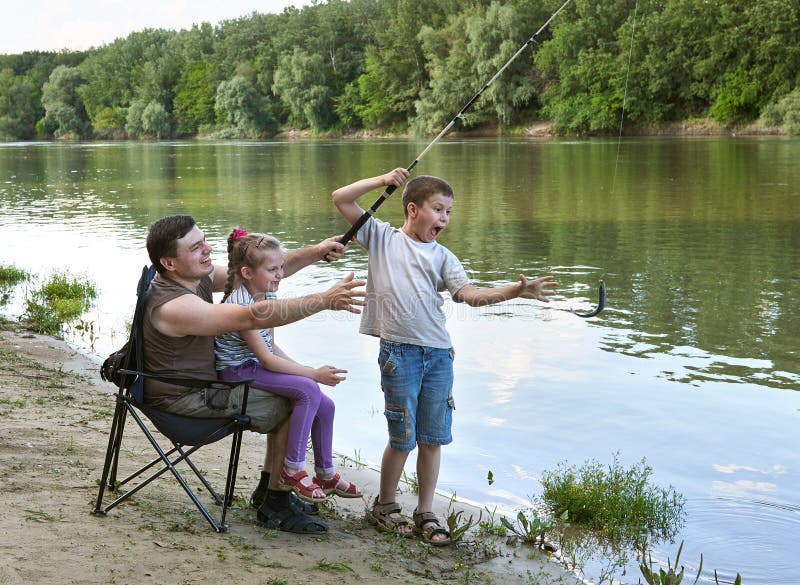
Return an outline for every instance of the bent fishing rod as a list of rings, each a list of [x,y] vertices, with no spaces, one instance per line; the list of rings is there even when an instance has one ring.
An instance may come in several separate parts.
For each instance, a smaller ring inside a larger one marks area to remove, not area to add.
[[[442,137],[446,135],[459,119],[462,119],[480,97],[511,64],[531,45],[536,42],[538,35],[547,28],[550,23],[560,12],[564,10],[571,0],[566,0],[547,20],[517,51],[494,75],[461,109],[440,132],[406,168],[410,173],[423,157]],[[389,198],[396,189],[396,185],[389,185],[369,209],[364,212],[339,241],[344,245],[350,242],[361,227],[365,224],[367,220],[375,214],[378,208],[385,200]],[[588,313],[575,313],[576,315],[587,318],[599,314],[605,306],[605,287],[603,281],[600,281],[598,307]]]

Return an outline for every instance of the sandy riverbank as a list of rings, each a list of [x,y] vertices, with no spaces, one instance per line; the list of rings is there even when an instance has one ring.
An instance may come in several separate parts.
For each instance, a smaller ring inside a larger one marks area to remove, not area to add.
[[[97,364],[70,348],[65,342],[25,331],[16,324],[0,323],[0,480],[6,517],[0,525],[0,583],[153,584],[222,583],[349,585],[368,583],[465,583],[526,584],[577,583],[544,555],[528,547],[508,548],[502,540],[470,534],[457,546],[433,549],[415,540],[398,540],[377,532],[364,519],[365,501],[335,499],[336,508],[323,514],[332,531],[325,537],[300,536],[267,530],[254,523],[254,512],[243,505],[235,506],[229,516],[230,533],[215,534],[172,479],[159,480],[101,519],[92,515],[114,404],[114,387],[98,379]],[[243,502],[257,482],[263,451],[262,436],[246,433],[237,481],[237,494]],[[374,470],[347,468],[347,475],[359,483],[369,499],[377,492],[378,475]],[[228,441],[221,441],[197,461],[206,469],[223,470]],[[145,440],[131,432],[124,445],[127,455],[139,461],[149,457]],[[406,511],[413,509],[413,495],[404,492],[398,496]],[[437,512],[444,516],[449,502],[443,497],[437,501]],[[223,472],[209,474],[224,483]],[[467,514],[478,516],[478,510],[465,508]]]

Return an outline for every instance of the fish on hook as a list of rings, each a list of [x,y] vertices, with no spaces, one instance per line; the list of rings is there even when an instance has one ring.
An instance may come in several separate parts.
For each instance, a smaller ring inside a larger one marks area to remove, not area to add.
[[[593,317],[597,315],[603,310],[605,306],[606,296],[606,291],[604,281],[602,278],[599,282],[598,293],[598,303],[597,307],[593,310],[587,313],[581,313],[576,311],[572,311],[578,316],[584,318],[588,318]]]

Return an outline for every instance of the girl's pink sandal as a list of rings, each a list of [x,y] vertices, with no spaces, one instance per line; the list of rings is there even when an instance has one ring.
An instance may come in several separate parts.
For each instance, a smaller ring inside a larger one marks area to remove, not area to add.
[[[324,502],[327,498],[327,495],[321,497],[314,497],[314,492],[322,488],[316,483],[312,483],[305,485],[301,482],[309,476],[304,470],[300,470],[292,476],[282,467],[280,474],[279,487],[285,491],[292,491],[301,499],[307,502],[314,503]]]
[[[357,498],[362,496],[362,493],[354,483],[342,479],[340,474],[336,473],[332,478],[325,479],[315,475],[314,482],[319,485],[326,495],[333,494],[345,498]]]

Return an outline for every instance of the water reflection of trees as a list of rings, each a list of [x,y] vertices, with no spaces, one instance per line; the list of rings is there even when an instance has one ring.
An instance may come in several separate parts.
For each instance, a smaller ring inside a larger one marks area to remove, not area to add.
[[[716,379],[751,381],[783,388],[800,388],[795,348],[800,344],[800,319],[794,309],[800,304],[800,261],[794,251],[800,249],[799,209],[789,186],[800,183],[800,170],[795,168],[796,144],[775,140],[671,140],[542,142],[501,140],[441,142],[415,170],[415,174],[436,174],[449,180],[457,191],[452,223],[440,240],[457,254],[480,285],[514,281],[519,273],[555,272],[571,305],[593,303],[597,280],[604,277],[608,286],[608,308],[595,322],[618,332],[607,336],[607,350],[644,356],[689,346],[708,354],[673,376],[683,381]],[[210,238],[222,238],[233,225],[274,233],[291,247],[311,243],[346,228],[328,198],[336,186],[410,162],[422,146],[413,142],[320,142],[167,143],[44,145],[5,149],[0,161],[4,205],[47,218],[87,219],[141,239],[152,219],[172,213],[194,214]],[[396,225],[403,223],[399,192],[378,213]],[[365,196],[365,207],[375,199],[376,193]]]

